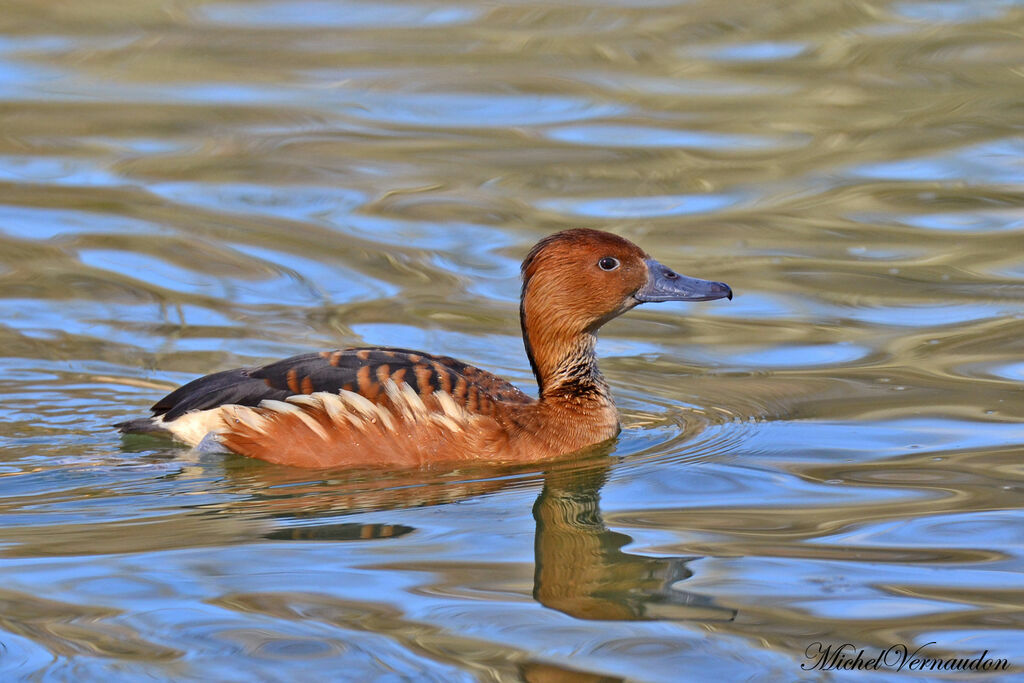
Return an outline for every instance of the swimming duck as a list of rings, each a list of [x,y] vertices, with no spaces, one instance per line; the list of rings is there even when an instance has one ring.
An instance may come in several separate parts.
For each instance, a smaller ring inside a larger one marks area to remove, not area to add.
[[[526,352],[538,384],[539,398],[534,400],[512,384],[488,372],[452,358],[399,348],[351,348],[295,356],[261,367],[233,369],[201,377],[177,389],[152,406],[153,416],[115,425],[124,433],[160,433],[191,445],[215,443],[221,449],[279,464],[312,468],[358,466],[418,467],[462,461],[534,462],[569,454],[615,437],[620,428],[608,384],[598,370],[595,353],[596,332],[603,324],[642,303],[733,298],[727,284],[683,276],[656,261],[634,243],[610,233],[589,229],[573,229],[547,236],[532,248],[523,262],[520,318]]]

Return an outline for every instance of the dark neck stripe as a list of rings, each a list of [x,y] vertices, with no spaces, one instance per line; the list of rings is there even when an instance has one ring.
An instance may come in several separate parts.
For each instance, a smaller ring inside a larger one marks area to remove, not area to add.
[[[556,369],[548,378],[548,386],[542,391],[541,396],[556,396],[572,398],[595,397],[609,398],[609,388],[598,368],[594,348],[597,340],[591,335],[582,335],[575,346],[559,362]]]

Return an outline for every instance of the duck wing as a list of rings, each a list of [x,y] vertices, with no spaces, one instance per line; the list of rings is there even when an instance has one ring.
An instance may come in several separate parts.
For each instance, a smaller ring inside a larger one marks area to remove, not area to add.
[[[153,405],[151,410],[165,422],[170,422],[190,411],[205,410],[228,404],[256,406],[263,400],[284,400],[290,396],[320,392],[337,393],[341,390],[353,391],[376,403],[386,400],[383,383],[389,379],[400,385],[406,383],[419,395],[427,396],[438,390],[450,394],[457,404],[472,413],[492,414],[496,402],[529,403],[534,400],[505,380],[493,374],[446,356],[439,356],[406,349],[373,347],[369,348],[354,348],[299,355],[259,367],[233,369],[204,376],[182,386]]]

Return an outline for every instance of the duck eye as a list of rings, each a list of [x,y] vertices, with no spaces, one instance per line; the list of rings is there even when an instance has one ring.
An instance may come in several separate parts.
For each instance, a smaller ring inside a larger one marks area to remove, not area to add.
[[[612,257],[604,257],[597,263],[602,270],[609,271],[613,270],[619,267],[620,263],[618,260]]]

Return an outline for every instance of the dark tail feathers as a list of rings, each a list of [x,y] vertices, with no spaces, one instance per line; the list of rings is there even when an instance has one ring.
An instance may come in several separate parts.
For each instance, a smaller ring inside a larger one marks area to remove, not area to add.
[[[162,436],[170,436],[170,432],[157,424],[150,418],[140,418],[117,423],[113,425],[121,434],[146,434]]]

